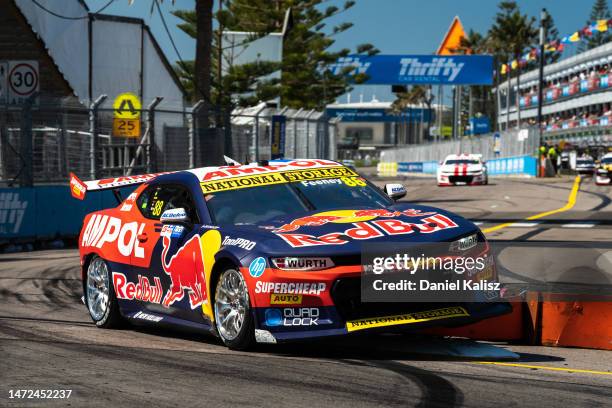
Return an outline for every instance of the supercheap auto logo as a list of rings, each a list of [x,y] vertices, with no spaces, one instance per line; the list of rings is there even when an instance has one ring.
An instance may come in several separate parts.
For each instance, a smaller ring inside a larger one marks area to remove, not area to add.
[[[247,175],[240,176],[218,180],[201,182],[201,186],[204,194],[267,185],[304,181],[349,177],[358,177],[360,176],[349,168],[337,166],[338,167],[321,168],[281,171],[261,174]]]

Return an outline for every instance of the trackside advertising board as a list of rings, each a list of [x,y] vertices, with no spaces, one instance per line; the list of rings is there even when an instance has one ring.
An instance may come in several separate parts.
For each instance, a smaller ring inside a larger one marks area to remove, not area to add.
[[[367,80],[363,83],[371,85],[416,84],[461,85],[492,85],[493,75],[493,57],[489,55],[454,55],[450,56],[428,55],[375,55],[371,56],[357,55],[351,55],[339,59],[327,68],[334,74],[339,75],[346,72],[345,68],[352,67],[351,74],[366,74]]]

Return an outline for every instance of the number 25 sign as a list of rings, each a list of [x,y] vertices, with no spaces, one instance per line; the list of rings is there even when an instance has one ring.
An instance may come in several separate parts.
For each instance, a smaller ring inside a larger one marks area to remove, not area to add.
[[[131,137],[136,138],[140,136],[140,119],[127,119],[113,118],[113,127],[112,132],[113,136],[122,137]]]

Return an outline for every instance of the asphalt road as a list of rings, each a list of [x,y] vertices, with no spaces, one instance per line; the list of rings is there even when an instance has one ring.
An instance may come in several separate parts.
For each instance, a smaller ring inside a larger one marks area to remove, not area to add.
[[[0,406],[135,406],[307,406],[410,406],[433,407],[460,406],[539,406],[610,406],[612,399],[612,352],[502,344],[496,346],[519,354],[519,360],[499,364],[480,364],[479,359],[453,358],[417,351],[436,343],[446,350],[461,349],[461,341],[399,336],[364,336],[321,342],[262,347],[251,353],[229,351],[207,336],[140,328],[110,331],[95,328],[79,299],[81,295],[76,249],[0,255]],[[572,179],[558,179],[547,183],[519,180],[493,180],[493,185],[480,187],[436,188],[430,179],[405,179],[409,191],[407,199],[456,211],[479,221],[484,229],[511,220],[518,222],[529,215],[565,206],[572,185]],[[597,187],[587,182],[582,185],[574,209],[550,217],[549,222],[525,226],[510,226],[488,233],[490,239],[504,240],[610,241],[611,189]],[[72,396],[66,400],[9,400],[10,389],[72,389]],[[589,227],[566,227],[578,223]]]

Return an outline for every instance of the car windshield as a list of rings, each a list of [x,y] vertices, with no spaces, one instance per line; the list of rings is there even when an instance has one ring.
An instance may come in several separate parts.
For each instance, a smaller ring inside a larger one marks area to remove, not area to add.
[[[608,157],[601,160],[603,161],[600,161],[604,164],[612,164],[612,157]]]
[[[370,207],[381,208],[393,203],[384,193],[360,178],[351,177],[342,179],[329,179],[297,182],[245,188],[220,192],[205,194],[205,199],[216,224],[220,225],[235,224],[252,224],[268,220],[279,216],[317,210],[326,210],[342,208]]]
[[[594,164],[594,161],[593,160],[585,159],[580,159],[582,160],[577,160],[577,164]]]
[[[450,160],[446,160],[445,164],[477,164],[481,163],[477,160],[469,159],[448,159]]]

